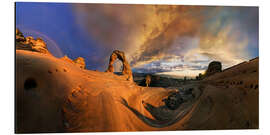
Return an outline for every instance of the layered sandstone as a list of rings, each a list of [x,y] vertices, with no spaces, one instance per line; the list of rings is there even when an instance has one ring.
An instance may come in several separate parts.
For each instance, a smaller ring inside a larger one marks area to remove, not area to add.
[[[32,37],[31,36],[25,37],[24,36],[19,30],[20,29],[16,29],[16,39],[15,41],[16,45],[16,49],[19,50],[25,50],[37,52],[45,54],[47,54],[51,55],[51,54],[48,50],[46,43],[40,38],[35,39]]]

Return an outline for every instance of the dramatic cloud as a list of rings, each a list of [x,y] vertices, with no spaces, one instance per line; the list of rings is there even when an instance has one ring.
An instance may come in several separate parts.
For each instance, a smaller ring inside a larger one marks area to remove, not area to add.
[[[199,27],[200,19],[200,15],[192,15],[194,10],[198,11],[201,7],[171,6],[138,5],[108,5],[76,4],[74,8],[78,22],[82,27],[87,29],[91,36],[98,40],[105,49],[105,51],[110,52],[115,49],[119,49],[125,51],[133,66],[137,65],[141,62],[150,62],[165,57],[168,51],[175,41],[174,40],[182,35],[193,35]]]
[[[132,67],[137,71],[151,71],[160,72],[179,71],[179,69],[202,70],[207,66],[210,61],[215,60],[221,61],[225,67],[228,67],[253,57],[258,56],[258,24],[258,8],[254,7],[213,7],[191,6],[147,5],[127,5],[77,4],[73,4],[73,8],[77,23],[88,32],[90,36],[97,40],[103,49],[105,56],[105,60],[108,60],[109,55],[113,50],[117,49],[125,51]],[[159,63],[158,67],[152,63]],[[163,63],[170,63],[167,66]]]

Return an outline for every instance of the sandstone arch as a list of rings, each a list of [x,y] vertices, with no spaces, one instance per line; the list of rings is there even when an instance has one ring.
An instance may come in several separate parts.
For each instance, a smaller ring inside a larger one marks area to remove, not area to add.
[[[114,72],[114,68],[113,65],[116,59],[119,59],[122,63],[123,64],[122,73],[123,75],[127,76],[127,80],[132,81],[133,81],[132,72],[129,64],[127,60],[126,59],[124,52],[118,50],[114,50],[110,57],[109,64],[107,69],[106,72]]]

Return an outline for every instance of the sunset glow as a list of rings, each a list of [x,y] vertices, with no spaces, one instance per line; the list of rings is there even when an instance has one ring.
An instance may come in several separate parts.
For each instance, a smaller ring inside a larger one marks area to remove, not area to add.
[[[84,57],[86,61],[86,67],[91,70],[97,69],[103,71],[107,65],[107,61],[112,51],[117,49],[124,51],[131,65],[133,72],[167,73],[177,75],[193,76],[205,70],[208,64],[214,60],[222,62],[223,69],[258,56],[258,8],[254,7],[211,7],[170,5],[113,5],[91,4],[35,3],[27,3],[21,2],[16,4],[16,26],[23,31],[30,28],[34,31],[44,34],[57,44],[60,50],[56,51],[73,58],[80,56]],[[48,47],[52,46],[50,41],[43,39],[48,43]],[[58,53],[54,55],[60,56]]]

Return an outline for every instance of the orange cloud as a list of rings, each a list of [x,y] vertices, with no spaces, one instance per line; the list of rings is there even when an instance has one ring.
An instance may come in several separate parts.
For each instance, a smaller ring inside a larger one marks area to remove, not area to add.
[[[249,7],[218,7],[196,6],[164,5],[129,5],[107,4],[75,4],[73,7],[77,18],[76,19],[79,25],[81,25],[83,29],[86,29],[89,34],[100,43],[108,55],[114,50],[117,49],[125,51],[126,55],[130,62],[132,67],[139,67],[145,64],[160,60],[172,61],[179,58],[188,61],[200,61],[201,58],[209,60],[219,60],[223,62],[228,66],[238,63],[248,58],[249,54],[246,50],[246,48],[249,43],[249,35],[245,34],[245,28],[237,27],[237,22],[230,20],[237,20],[239,15],[243,20],[248,17],[242,18],[243,14],[238,13],[249,11]]]

